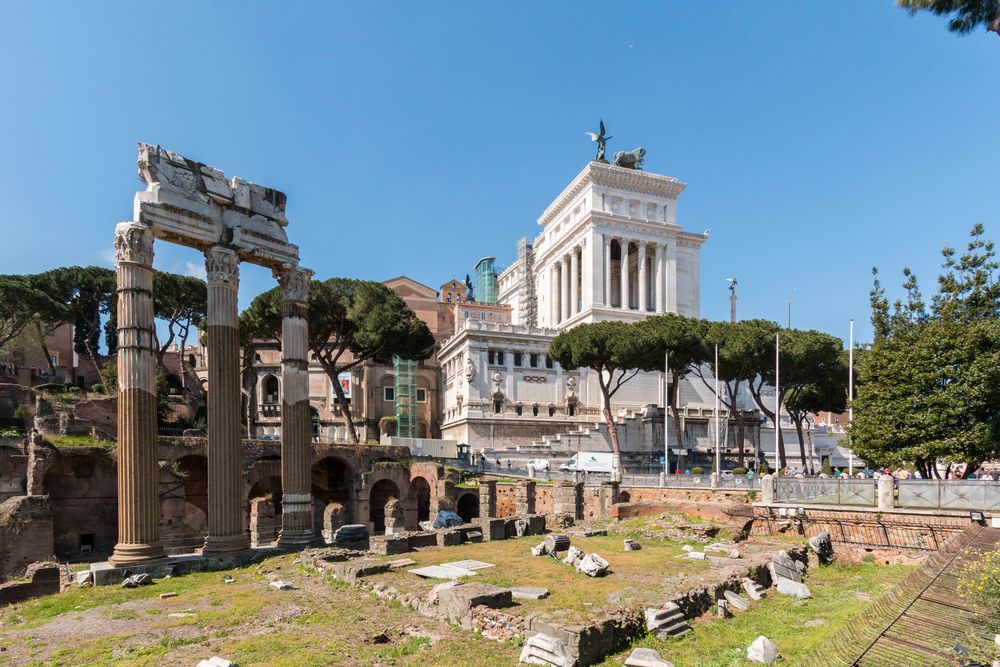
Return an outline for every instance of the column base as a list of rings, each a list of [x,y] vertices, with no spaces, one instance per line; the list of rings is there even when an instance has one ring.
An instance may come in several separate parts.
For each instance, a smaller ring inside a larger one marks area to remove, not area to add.
[[[281,529],[277,542],[278,548],[297,548],[307,546],[313,544],[317,538],[312,529],[302,530]]]
[[[151,544],[117,543],[112,554],[107,561],[116,567],[154,563],[166,560],[166,555],[161,545],[157,543]]]
[[[248,542],[246,534],[240,534],[228,536],[208,536],[202,549],[202,556],[211,556],[229,554],[248,549]]]

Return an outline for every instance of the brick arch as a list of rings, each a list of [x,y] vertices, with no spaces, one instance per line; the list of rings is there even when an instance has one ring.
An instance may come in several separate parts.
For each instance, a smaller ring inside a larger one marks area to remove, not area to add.
[[[375,465],[371,471],[363,474],[361,487],[358,499],[358,511],[357,518],[358,522],[371,526],[373,513],[372,500],[372,491],[378,483],[384,480],[392,481],[399,493],[397,497],[404,508],[406,529],[417,529],[415,499],[412,494],[410,483],[410,471],[405,465],[397,463],[383,463]]]
[[[475,490],[468,490],[460,494],[456,497],[455,508],[455,512],[460,516],[468,523],[473,519],[479,517],[480,513],[478,488]]]

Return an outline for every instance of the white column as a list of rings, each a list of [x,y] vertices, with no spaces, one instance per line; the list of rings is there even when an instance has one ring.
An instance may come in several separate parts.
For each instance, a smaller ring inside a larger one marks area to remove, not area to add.
[[[638,245],[638,308],[640,312],[648,312],[648,274],[646,264],[646,244],[643,242]]]
[[[580,292],[579,294],[580,273],[579,248],[573,248],[570,257],[570,317],[576,315],[580,309],[579,304]]]
[[[668,251],[666,255],[666,308],[667,312],[678,312],[677,293],[677,267],[676,248],[672,253]]]
[[[621,259],[621,264],[620,268],[621,272],[621,308],[627,311],[630,307],[630,301],[629,294],[630,290],[629,277],[629,253],[630,243],[627,239],[620,242],[621,249],[620,253]]]
[[[554,263],[550,268],[549,284],[550,290],[549,323],[549,327],[553,327],[559,322],[560,316],[559,289],[559,268],[558,263]]]
[[[662,245],[658,243],[654,247],[655,254],[654,265],[654,285],[655,307],[656,313],[663,313],[665,301],[664,298],[664,276],[665,274],[663,266],[664,262],[664,254]]]
[[[612,239],[608,236],[604,236],[603,243],[602,271],[603,285],[603,304],[610,307],[612,302],[611,297],[611,277],[612,273],[611,254],[611,243]]]
[[[570,316],[570,273],[569,258],[565,256],[560,259],[561,279],[561,314],[560,321],[567,320]]]

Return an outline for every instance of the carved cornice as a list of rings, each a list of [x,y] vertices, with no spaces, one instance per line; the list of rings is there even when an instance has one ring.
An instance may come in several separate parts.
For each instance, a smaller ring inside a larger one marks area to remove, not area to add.
[[[231,249],[218,246],[214,246],[205,252],[207,280],[208,284],[225,285],[236,288],[239,281],[239,260],[235,252]]]
[[[289,266],[283,267],[281,271],[274,270],[273,275],[279,283],[281,290],[281,301],[286,302],[293,302],[303,304],[308,303],[309,282],[314,274],[312,270]]]
[[[684,190],[687,185],[674,178],[637,170],[624,168],[591,161],[577,177],[553,202],[538,219],[538,223],[545,227],[551,222],[584,190],[593,183],[627,190],[646,195],[675,198]]]
[[[127,222],[117,225],[114,242],[116,263],[131,263],[151,267],[153,260],[153,236],[148,226],[138,223]]]

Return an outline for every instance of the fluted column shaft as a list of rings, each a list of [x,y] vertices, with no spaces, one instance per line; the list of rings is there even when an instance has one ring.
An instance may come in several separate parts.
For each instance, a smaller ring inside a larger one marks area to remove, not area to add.
[[[281,435],[282,517],[278,542],[281,547],[309,544],[314,538],[313,507],[311,492],[311,473],[312,457],[309,403],[308,340],[307,308],[309,281],[313,272],[296,268],[291,268],[275,273],[281,288],[282,326],[282,374]]]
[[[611,238],[605,235],[603,246],[604,246],[603,263],[603,284],[604,286],[602,303],[610,308],[611,304]]]
[[[657,243],[654,247],[655,254],[654,257],[654,281],[655,311],[658,313],[664,313],[664,271],[663,267],[664,261],[663,245]]]
[[[629,263],[629,256],[630,242],[624,239],[621,243],[621,264],[620,268],[621,272],[621,307],[627,311],[630,307],[630,287],[629,274],[630,270]]]
[[[574,248],[571,253],[570,258],[570,317],[576,315],[580,309],[580,296],[579,292],[580,276],[580,265],[578,249]]]
[[[561,321],[568,319],[570,315],[570,269],[568,257],[563,257],[560,264],[561,268]]]
[[[561,310],[559,295],[560,295],[559,274],[558,264],[554,264],[550,270],[550,317],[549,326],[553,327],[559,322]]]
[[[646,243],[640,243],[638,247],[638,307],[639,311],[644,312],[648,311],[648,277],[646,257]]]
[[[239,356],[237,298],[239,278],[239,259],[232,249],[216,246],[206,251],[207,282],[208,394],[208,532],[203,552],[207,556],[246,549],[247,542],[242,523],[242,465],[240,427],[240,405]]]
[[[148,226],[133,221],[117,224],[115,237],[117,293],[118,353],[118,541],[109,560],[112,565],[120,567],[162,559],[164,554],[159,538],[160,513],[157,444],[157,406],[155,360],[153,349],[154,319],[152,292],[153,236]]]

